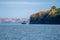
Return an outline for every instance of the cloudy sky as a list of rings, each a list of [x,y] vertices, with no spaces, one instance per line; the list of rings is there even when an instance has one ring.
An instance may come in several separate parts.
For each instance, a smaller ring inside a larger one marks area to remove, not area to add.
[[[60,8],[60,4],[59,6],[60,2],[60,0],[0,0],[0,18],[29,18],[31,14],[41,11],[46,10],[48,10],[52,7],[50,6],[55,6],[59,8]]]

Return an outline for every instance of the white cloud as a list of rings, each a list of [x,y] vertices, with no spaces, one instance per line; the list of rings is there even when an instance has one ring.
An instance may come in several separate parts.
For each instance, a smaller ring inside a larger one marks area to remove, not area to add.
[[[14,4],[25,5],[33,5],[44,4],[51,4],[51,3],[39,2],[0,2],[0,4]]]

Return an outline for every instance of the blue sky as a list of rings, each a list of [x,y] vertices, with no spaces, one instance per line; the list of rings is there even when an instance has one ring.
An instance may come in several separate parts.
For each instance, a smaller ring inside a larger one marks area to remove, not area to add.
[[[60,4],[59,6],[60,2],[60,0],[0,0],[0,18],[29,18],[31,14],[32,15],[34,13],[41,11],[48,10],[52,7],[50,6],[57,6],[55,7],[60,8]]]

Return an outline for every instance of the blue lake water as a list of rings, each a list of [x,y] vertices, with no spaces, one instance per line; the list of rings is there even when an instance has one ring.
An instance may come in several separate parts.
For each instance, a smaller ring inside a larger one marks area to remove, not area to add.
[[[17,24],[13,25],[15,24],[9,24],[11,25],[5,24],[6,25],[2,24],[4,25],[0,24],[0,40],[60,40],[60,25],[47,25],[41,24],[43,25],[39,24],[41,25],[34,25],[26,24],[22,24],[18,25],[20,24],[16,25]]]

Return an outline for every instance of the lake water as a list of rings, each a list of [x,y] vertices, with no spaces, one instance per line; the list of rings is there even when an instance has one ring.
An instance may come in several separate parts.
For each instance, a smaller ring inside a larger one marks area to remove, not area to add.
[[[42,25],[44,24],[40,25],[42,24],[38,25],[34,25],[26,24],[15,25],[9,24],[11,25],[6,24],[8,25],[0,25],[0,40],[60,40],[60,25]]]

